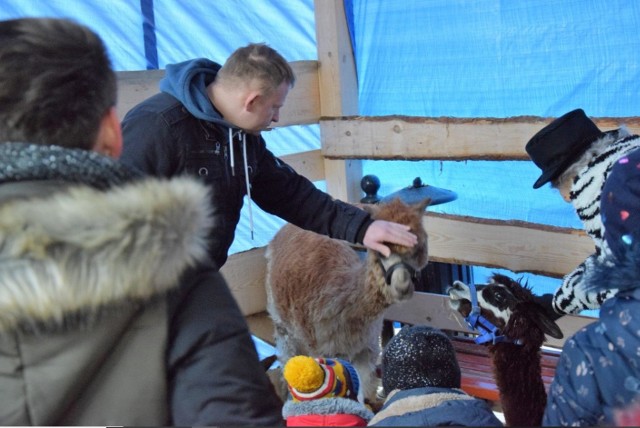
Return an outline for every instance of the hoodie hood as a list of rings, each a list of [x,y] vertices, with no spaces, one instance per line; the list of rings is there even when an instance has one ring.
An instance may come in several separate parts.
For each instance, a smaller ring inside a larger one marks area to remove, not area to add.
[[[173,96],[179,100],[191,114],[199,119],[225,126],[225,127],[234,128],[234,126],[222,118],[219,112],[215,109],[208,96],[207,91],[207,87],[215,78],[222,65],[204,58],[199,58],[174,64],[170,64],[166,66],[165,76],[159,83],[160,90]]]

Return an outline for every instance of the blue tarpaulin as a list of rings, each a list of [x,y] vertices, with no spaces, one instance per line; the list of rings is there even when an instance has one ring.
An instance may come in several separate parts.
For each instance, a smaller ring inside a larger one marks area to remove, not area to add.
[[[580,106],[592,117],[622,117],[639,115],[640,69],[640,2],[625,0],[404,0],[345,0],[355,57],[359,84],[359,107],[361,115],[392,115],[508,118],[523,115],[555,117]],[[291,61],[317,59],[313,0],[218,0],[209,3],[198,0],[1,0],[0,19],[28,16],[71,17],[94,28],[105,40],[117,71],[148,69],[196,57],[206,57],[221,62],[236,48],[249,42],[267,42]],[[459,200],[431,208],[435,211],[489,218],[522,220],[578,228],[582,227],[571,206],[547,186],[534,191],[531,186],[540,173],[530,161],[445,161],[363,161],[364,174],[377,174],[382,181],[381,196],[409,185],[418,176],[423,182],[456,191]],[[279,155],[320,147],[318,126],[297,126],[270,132],[267,137],[270,148]],[[248,215],[244,214],[231,252],[265,245],[283,221],[258,211],[256,215],[256,237],[252,241],[248,234]],[[534,276],[533,285],[546,292],[557,285],[557,279],[550,282]]]

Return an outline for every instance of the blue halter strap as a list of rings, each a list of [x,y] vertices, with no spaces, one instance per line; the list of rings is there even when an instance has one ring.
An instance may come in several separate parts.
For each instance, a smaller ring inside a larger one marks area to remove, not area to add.
[[[481,311],[477,299],[477,291],[474,283],[469,284],[472,309],[468,316],[464,319],[471,329],[476,331],[480,334],[475,340],[475,344],[481,344],[490,343],[494,344],[504,342],[508,342],[518,344],[523,344],[519,341],[514,341],[506,336],[501,334],[499,328],[495,326],[489,321],[481,315]]]

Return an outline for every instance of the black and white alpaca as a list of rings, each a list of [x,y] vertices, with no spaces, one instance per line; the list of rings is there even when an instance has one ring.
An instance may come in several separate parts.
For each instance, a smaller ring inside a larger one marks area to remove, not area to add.
[[[528,286],[519,283],[504,275],[494,274],[488,284],[475,285],[477,302],[482,317],[498,329],[505,340],[488,344],[492,358],[494,373],[507,426],[540,426],[546,403],[547,396],[541,374],[541,357],[540,348],[545,339],[545,333],[555,338],[562,338],[562,332],[556,323],[549,318],[544,308],[534,301],[534,296]],[[448,290],[450,306],[466,318],[470,315],[472,308],[472,288],[457,280]]]
[[[583,277],[597,265],[596,259],[600,257],[603,250],[605,229],[600,216],[600,195],[606,179],[616,160],[635,150],[640,148],[640,137],[629,133],[625,127],[612,131],[606,132],[604,136],[592,143],[590,147],[574,165],[576,175],[571,187],[570,196],[571,202],[584,227],[585,232],[593,239],[596,251],[575,269],[563,278],[563,282],[554,299],[553,303],[559,313],[576,313],[584,309],[597,309],[603,301],[615,294],[617,290],[593,291],[583,286]]]

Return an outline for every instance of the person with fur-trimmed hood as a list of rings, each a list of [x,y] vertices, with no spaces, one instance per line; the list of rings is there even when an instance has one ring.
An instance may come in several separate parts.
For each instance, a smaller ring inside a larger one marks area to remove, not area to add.
[[[428,326],[416,325],[403,327],[388,343],[383,351],[382,362],[382,381],[383,391],[386,397],[383,407],[369,422],[371,426],[503,426],[485,401],[470,396],[461,389],[461,373],[454,348],[449,337],[440,330]]]
[[[117,81],[103,42],[92,30],[69,20],[26,18],[0,22],[0,424],[54,426],[282,425],[281,406],[262,368],[245,321],[217,266],[208,261],[207,238],[218,219],[209,202],[210,190],[196,180],[184,177],[172,179],[147,178],[116,160],[123,146],[120,125],[116,110]]]
[[[618,159],[611,170],[603,189],[601,201],[602,220],[606,229],[604,237],[607,243],[606,260],[597,264],[584,279],[586,289],[595,293],[616,288],[617,294],[603,302],[598,320],[576,333],[565,342],[548,395],[548,400],[542,425],[553,426],[578,426],[615,425],[619,418],[618,412],[640,402],[640,299],[640,149]]]
[[[526,145],[526,150],[532,160],[543,172],[534,184],[533,188],[538,188],[548,182],[559,191],[565,201],[571,203],[584,226],[586,233],[593,239],[596,251],[571,272],[564,276],[562,283],[553,295],[542,295],[539,301],[549,309],[549,313],[557,318],[565,314],[575,314],[587,309],[598,309],[605,300],[616,293],[615,286],[609,289],[589,290],[585,287],[584,278],[603,256],[605,227],[600,216],[600,199],[603,186],[612,167],[616,160],[640,147],[640,136],[632,134],[624,127],[603,133],[586,115],[582,109],[577,109],[567,113],[556,119],[535,134]]]

